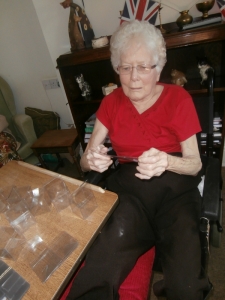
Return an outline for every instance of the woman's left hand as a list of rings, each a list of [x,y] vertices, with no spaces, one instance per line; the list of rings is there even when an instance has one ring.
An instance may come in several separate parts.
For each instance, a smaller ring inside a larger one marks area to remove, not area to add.
[[[154,176],[159,176],[167,169],[168,165],[168,157],[167,153],[158,150],[154,148],[151,148],[150,150],[143,152],[143,153],[138,159],[138,163],[137,170],[140,172],[135,174],[135,176],[141,179],[149,179]]]

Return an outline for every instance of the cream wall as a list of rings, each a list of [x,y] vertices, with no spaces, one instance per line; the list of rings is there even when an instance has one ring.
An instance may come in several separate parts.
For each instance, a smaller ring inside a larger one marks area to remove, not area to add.
[[[62,128],[67,128],[69,124],[73,123],[71,113],[69,109],[59,73],[56,68],[56,59],[62,54],[66,53],[70,50],[70,46],[67,26],[68,28],[69,9],[63,9],[60,4],[61,0],[0,0],[0,75],[7,80],[13,90],[17,109],[19,113],[23,113],[26,106],[36,107],[38,108],[57,111],[60,115]],[[112,34],[119,24],[119,11],[123,9],[125,0],[84,0],[86,13],[90,20],[96,37]],[[164,6],[161,13],[163,23],[172,22],[178,18],[179,12],[173,9]],[[42,84],[43,79],[58,78],[62,86],[57,89],[45,91]],[[194,0],[162,0],[167,4],[171,5],[179,10],[190,6]],[[202,14],[196,10],[195,5],[190,9],[190,14],[194,17]],[[82,0],[74,0],[78,5],[82,6]],[[218,11],[217,4],[210,13]]]

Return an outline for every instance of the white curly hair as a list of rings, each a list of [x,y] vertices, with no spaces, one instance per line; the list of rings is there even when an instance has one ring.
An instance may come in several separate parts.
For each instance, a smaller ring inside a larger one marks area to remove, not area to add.
[[[146,21],[132,20],[134,21],[126,22],[122,23],[112,36],[110,40],[111,62],[114,69],[118,74],[118,69],[117,69],[120,64],[120,58],[121,54],[129,48],[130,43],[133,39],[144,46],[149,50],[149,54],[153,60],[153,64],[155,64],[157,72],[160,74],[166,62],[166,47],[164,39],[159,29],[158,29],[153,25]]]

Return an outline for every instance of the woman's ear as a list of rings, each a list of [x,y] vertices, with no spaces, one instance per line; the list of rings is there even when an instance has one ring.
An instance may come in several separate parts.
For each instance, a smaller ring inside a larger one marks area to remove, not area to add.
[[[157,78],[157,83],[159,81],[161,73],[158,73]]]

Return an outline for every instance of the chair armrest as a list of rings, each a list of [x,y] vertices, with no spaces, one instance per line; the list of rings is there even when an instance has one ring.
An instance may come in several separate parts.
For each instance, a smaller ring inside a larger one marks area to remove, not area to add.
[[[221,168],[219,159],[211,157],[207,157],[207,160],[205,168],[205,177],[203,193],[203,203],[202,216],[207,218],[212,221],[216,221],[219,220],[220,209],[221,187]]]
[[[33,121],[31,117],[27,115],[23,114],[19,114],[14,117],[14,121],[16,125],[21,133],[25,138],[27,142],[31,146],[37,138],[36,134],[34,130]]]

